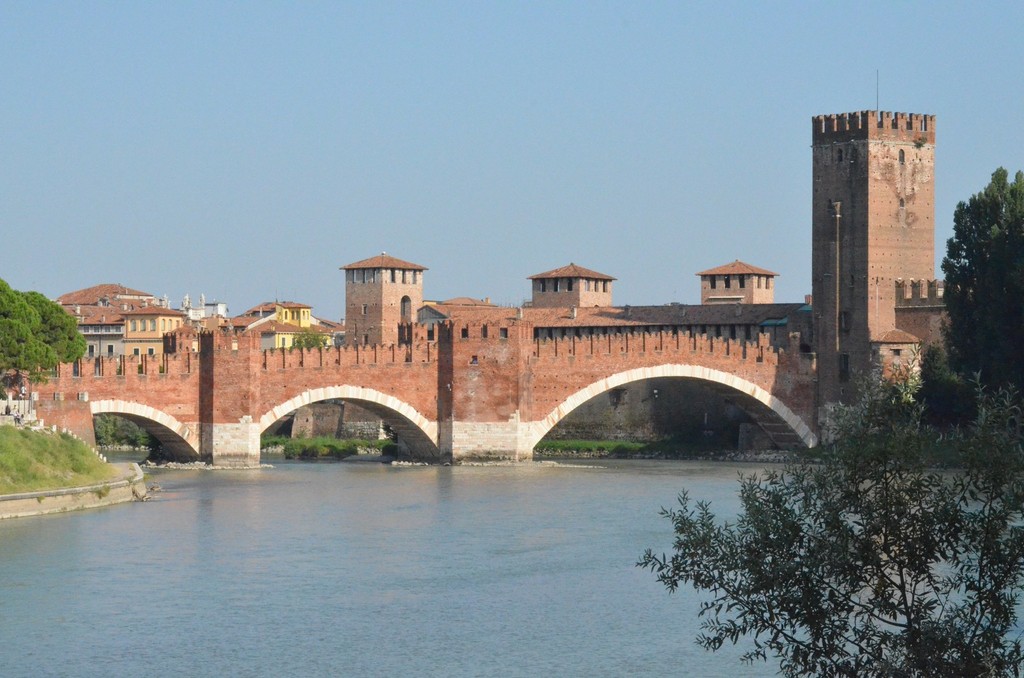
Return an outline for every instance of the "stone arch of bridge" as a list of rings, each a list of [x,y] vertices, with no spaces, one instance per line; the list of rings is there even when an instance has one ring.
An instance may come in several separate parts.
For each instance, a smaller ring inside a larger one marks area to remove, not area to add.
[[[182,422],[162,411],[139,403],[114,399],[90,401],[90,409],[93,416],[100,414],[112,414],[121,416],[134,422],[154,436],[160,442],[166,457],[180,461],[193,461],[199,459],[199,431],[194,427]]]
[[[667,364],[653,367],[638,368],[617,373],[597,381],[569,396],[543,419],[533,422],[529,440],[531,449],[556,425],[575,409],[596,396],[629,383],[658,378],[678,378],[702,381],[711,385],[722,391],[743,395],[739,403],[768,433],[775,440],[782,438],[793,440],[806,447],[817,446],[817,437],[810,427],[780,399],[756,384],[730,373],[694,365],[680,364]]]
[[[413,458],[424,461],[440,459],[438,443],[438,427],[436,422],[429,420],[409,404],[393,396],[370,388],[345,385],[338,385],[307,390],[274,407],[259,418],[258,425],[261,434],[279,419],[301,407],[325,400],[342,400],[354,402],[386,421],[409,447]]]

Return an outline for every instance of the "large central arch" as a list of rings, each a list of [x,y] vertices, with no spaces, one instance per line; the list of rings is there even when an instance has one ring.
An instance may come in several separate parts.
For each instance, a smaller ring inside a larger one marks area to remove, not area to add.
[[[808,447],[817,445],[817,437],[808,425],[781,400],[756,384],[735,375],[706,367],[684,364],[668,364],[650,367],[637,368],[614,374],[597,381],[569,396],[542,419],[532,422],[529,437],[531,449],[556,425],[575,409],[596,396],[629,383],[658,378],[682,378],[702,381],[737,392],[759,403],[772,413],[772,418],[776,420]]]
[[[415,456],[426,460],[439,458],[437,423],[429,420],[409,404],[392,396],[370,388],[344,385],[310,389],[276,406],[260,417],[258,423],[261,434],[269,428],[274,422],[301,407],[325,400],[335,399],[353,401],[389,422],[396,431],[406,442]]]
[[[199,459],[200,436],[196,426],[187,424],[162,411],[143,404],[115,399],[89,401],[92,416],[99,414],[114,414],[130,420],[139,425],[155,437],[160,443],[168,457],[183,461]]]

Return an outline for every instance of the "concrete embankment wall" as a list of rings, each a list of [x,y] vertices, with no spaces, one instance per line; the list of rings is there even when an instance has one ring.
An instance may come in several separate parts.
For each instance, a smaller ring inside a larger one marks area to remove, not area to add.
[[[59,513],[89,508],[93,508],[144,499],[147,495],[143,472],[137,463],[114,464],[121,472],[118,477],[104,483],[84,487],[68,488],[18,494],[0,495],[0,519]]]

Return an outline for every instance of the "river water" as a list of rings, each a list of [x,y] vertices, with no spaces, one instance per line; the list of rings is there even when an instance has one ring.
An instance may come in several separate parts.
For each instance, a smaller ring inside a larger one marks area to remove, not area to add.
[[[645,547],[669,551],[672,526],[658,514],[685,486],[694,498],[709,498],[720,515],[737,511],[738,473],[756,471],[754,466],[695,462],[598,462],[591,464],[431,467],[400,467],[361,462],[307,464],[282,462],[258,471],[154,471],[148,479],[164,488],[151,501],[71,514],[0,521],[0,676],[771,676],[775,665],[740,663],[740,646],[709,654],[696,645],[698,597],[688,588],[670,596],[649,572],[633,566]]]

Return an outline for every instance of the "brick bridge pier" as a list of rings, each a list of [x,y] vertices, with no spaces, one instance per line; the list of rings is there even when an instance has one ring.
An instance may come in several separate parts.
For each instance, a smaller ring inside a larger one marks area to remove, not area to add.
[[[440,463],[479,459],[531,460],[534,446],[564,417],[591,398],[630,383],[659,377],[697,380],[728,396],[749,414],[781,448],[812,446],[817,442],[814,426],[815,364],[811,355],[772,348],[766,335],[748,343],[671,331],[598,335],[581,338],[535,339],[529,321],[512,320],[496,325],[450,322],[437,326],[437,341],[427,341],[422,326],[408,328],[415,341],[408,345],[309,349],[260,350],[258,336],[205,333],[198,335],[198,350],[176,350],[157,357],[88,359],[60,366],[52,380],[36,389],[38,416],[94,443],[93,415],[110,412],[129,418],[153,433],[172,456],[228,466],[253,466],[259,463],[261,433],[282,417],[304,405],[330,399],[349,401],[380,416],[396,433],[405,459]],[[789,344],[799,346],[798,334]]]

